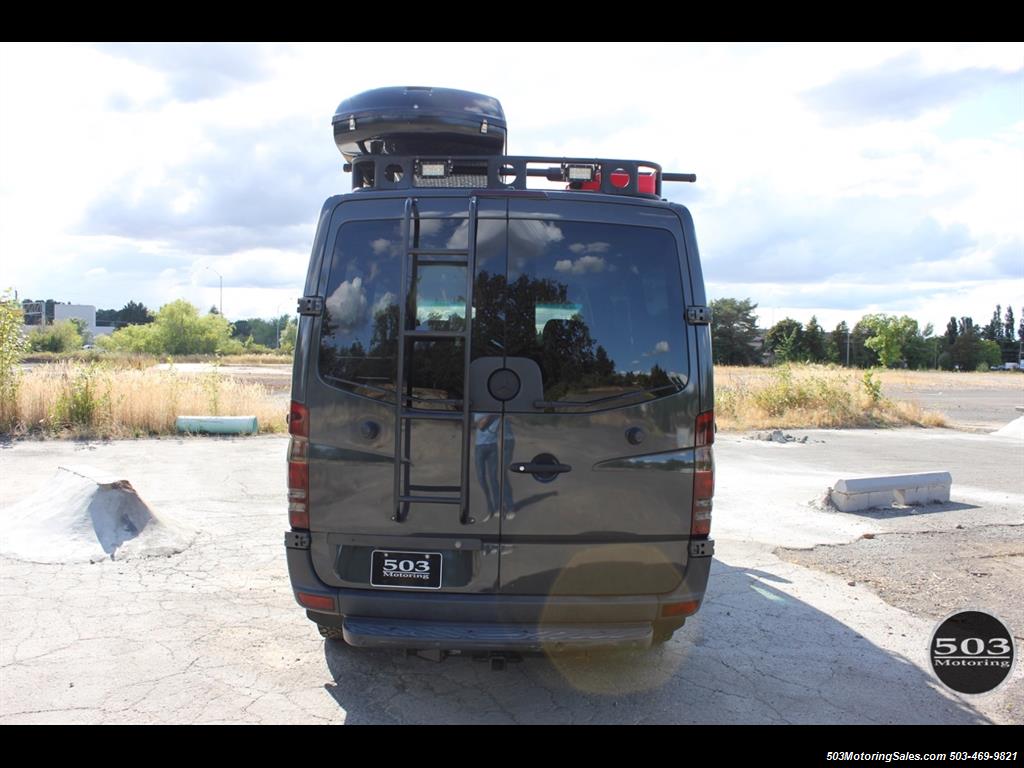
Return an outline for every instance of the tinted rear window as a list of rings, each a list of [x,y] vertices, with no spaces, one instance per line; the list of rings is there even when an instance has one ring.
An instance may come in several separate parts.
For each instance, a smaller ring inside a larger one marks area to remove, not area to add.
[[[635,391],[654,397],[670,394],[686,384],[687,357],[681,277],[675,239],[669,231],[653,228],[586,222],[511,220],[506,235],[504,219],[478,221],[477,272],[474,282],[473,357],[504,355],[533,358],[542,370],[545,400],[588,403],[584,408],[614,406],[601,400]],[[393,400],[396,367],[402,244],[400,220],[349,221],[340,227],[331,259],[319,347],[319,374],[331,385],[365,396]],[[466,281],[465,266],[420,266],[408,308],[410,327],[457,331],[464,327]],[[414,395],[426,399],[462,398],[462,339],[410,342],[405,354]],[[422,248],[465,248],[467,220],[423,220],[414,243]]]
[[[585,222],[511,220],[509,228],[509,251],[506,341],[509,355],[533,358],[542,368],[546,400],[594,402],[628,392],[642,390],[659,397],[685,386],[687,368],[686,331],[679,260],[675,239],[669,231],[654,228]]]
[[[397,367],[400,280],[404,244],[400,220],[350,221],[340,226],[331,259],[319,347],[320,376],[332,385],[368,397],[392,400]],[[466,266],[420,264],[409,282],[415,287],[408,305],[408,327],[426,330],[461,331],[465,325]],[[460,399],[463,395],[463,340],[459,339],[409,341],[404,359],[414,394],[425,407],[430,399]],[[413,245],[425,249],[459,249],[467,247],[468,224],[465,218],[421,220],[413,230]],[[504,271],[504,220],[479,220],[478,225],[477,265],[481,270],[493,269],[498,261]]]

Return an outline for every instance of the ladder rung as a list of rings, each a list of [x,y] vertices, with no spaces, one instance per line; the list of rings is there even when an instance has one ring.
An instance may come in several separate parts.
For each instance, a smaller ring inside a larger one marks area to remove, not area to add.
[[[461,256],[468,257],[469,253],[467,249],[439,249],[417,248],[413,248],[409,250],[409,254],[420,256],[438,256],[442,257],[449,256]]]
[[[427,330],[408,330],[403,334],[406,338],[429,339],[443,339],[466,338],[466,331],[449,331]]]
[[[461,497],[439,497],[412,495],[406,496],[404,495],[399,497],[400,503],[426,503],[456,505],[461,505],[462,501]]]
[[[414,484],[407,487],[411,491],[422,491],[438,493],[445,492],[449,493],[454,492],[461,492],[461,486],[435,485],[418,485]]]
[[[463,417],[461,412],[441,411],[433,411],[422,409],[404,409],[401,414],[402,419],[417,419],[434,420],[461,421]]]
[[[464,267],[468,265],[467,258],[449,258],[440,257],[422,258],[417,255],[417,266],[460,266]]]
[[[403,399],[406,400],[410,400],[419,403],[428,403],[438,405],[448,405],[456,407],[461,410],[463,406],[463,399],[428,398],[412,395],[405,395]]]

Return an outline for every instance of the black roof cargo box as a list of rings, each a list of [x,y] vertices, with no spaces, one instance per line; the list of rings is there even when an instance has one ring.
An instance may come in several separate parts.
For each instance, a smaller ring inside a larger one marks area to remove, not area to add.
[[[503,154],[508,126],[500,101],[486,95],[453,89],[408,86],[379,88],[365,92],[341,101],[332,120],[335,142],[348,162],[361,155],[375,154],[402,155],[431,154],[477,156]]]

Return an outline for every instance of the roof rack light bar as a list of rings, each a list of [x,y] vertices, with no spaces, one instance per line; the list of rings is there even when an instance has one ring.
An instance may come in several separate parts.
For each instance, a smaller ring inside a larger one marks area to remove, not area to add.
[[[619,195],[661,198],[661,182],[696,182],[696,174],[663,173],[659,164],[648,161],[598,158],[565,158],[491,155],[487,156],[458,156],[438,154],[405,155],[369,154],[356,157],[344,166],[344,171],[353,173],[352,189],[403,189],[440,186],[484,190],[527,190],[527,178],[543,178],[549,181],[568,183],[569,189]]]

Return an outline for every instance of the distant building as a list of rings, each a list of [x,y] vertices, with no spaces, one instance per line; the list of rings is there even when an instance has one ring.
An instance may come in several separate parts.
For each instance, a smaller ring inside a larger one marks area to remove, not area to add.
[[[63,320],[77,319],[85,321],[86,325],[91,329],[96,328],[96,307],[91,305],[83,305],[58,303],[54,305],[54,313],[53,317],[54,323]]]
[[[96,319],[96,307],[92,305],[82,305],[58,302],[52,300],[36,301],[26,300],[22,302],[24,316],[25,330],[30,332],[33,328],[43,325],[51,325],[55,322],[74,319],[83,321],[89,334],[95,337],[112,333],[116,329],[105,326],[97,326]]]

